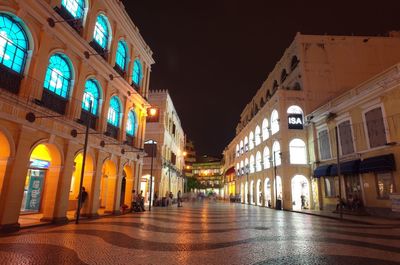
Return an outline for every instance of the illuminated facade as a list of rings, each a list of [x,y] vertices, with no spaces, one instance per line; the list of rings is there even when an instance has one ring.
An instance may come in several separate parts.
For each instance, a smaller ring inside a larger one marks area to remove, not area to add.
[[[268,206],[290,210],[313,209],[319,209],[318,181],[311,177],[313,173],[310,166],[310,157],[307,145],[308,134],[304,127],[304,115],[311,112],[333,97],[348,90],[400,60],[400,51],[396,48],[400,43],[400,39],[395,37],[320,36],[316,35],[305,35],[298,33],[293,41],[255,95],[242,112],[236,131],[236,136],[227,147],[224,152],[226,162],[225,169],[234,167],[236,172],[236,193],[241,195],[242,202],[262,206]],[[226,159],[233,155],[235,159]]]
[[[142,38],[120,1],[64,0],[26,1],[11,1],[0,2],[0,229],[5,230],[19,229],[19,217],[26,214],[40,214],[43,221],[67,222],[67,212],[76,210],[82,165],[85,125],[90,122],[88,149],[83,184],[89,196],[81,212],[84,216],[92,217],[105,213],[119,213],[121,204],[131,205],[131,190],[138,187],[144,154],[136,151],[143,146],[148,103],[145,99],[148,93],[151,66],[154,62],[151,51]]]
[[[157,143],[157,154],[153,161],[154,192],[157,192],[159,198],[164,197],[171,191],[176,198],[179,189],[183,194],[184,188],[184,178],[183,171],[184,167],[185,135],[178,115],[176,111],[172,100],[167,90],[151,90],[149,94],[149,103],[158,109],[159,114],[158,120],[152,121],[148,121],[146,131],[146,140],[155,140]],[[149,191],[150,170],[151,164],[151,158],[147,157],[144,160],[144,164],[142,180],[142,189],[147,194]]]
[[[337,155],[339,150],[341,179],[341,196],[346,202],[357,201],[352,207],[353,211],[365,211],[371,214],[400,217],[400,209],[393,207],[392,196],[400,190],[400,173],[398,167],[400,163],[400,132],[399,128],[400,122],[400,113],[398,105],[400,101],[400,65],[397,64],[365,82],[333,99],[311,113],[307,116],[308,124],[307,128],[309,133],[310,161],[314,169],[314,177],[318,179],[320,208],[330,210],[335,210],[339,193],[339,181],[337,163]],[[335,126],[337,127],[339,148],[337,151]]]
[[[224,197],[224,186],[223,169],[222,165],[221,160],[213,157],[206,156],[202,156],[197,158],[195,163],[192,164],[192,171],[193,177],[197,179],[200,185],[199,192],[210,193],[216,193],[220,197]]]

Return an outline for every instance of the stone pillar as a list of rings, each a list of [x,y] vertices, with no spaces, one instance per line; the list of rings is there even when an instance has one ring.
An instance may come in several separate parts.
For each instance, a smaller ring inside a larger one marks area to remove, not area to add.
[[[3,190],[0,196],[0,231],[9,232],[18,230],[20,226],[18,222],[23,195],[27,172],[28,171],[31,149],[35,140],[31,138],[33,130],[27,127],[22,127],[17,146],[15,157],[12,161],[12,163],[7,166],[3,183]]]
[[[103,151],[98,151],[97,158],[97,162],[96,162],[94,175],[90,191],[88,191],[89,195],[88,201],[88,209],[85,215],[90,218],[94,218],[98,217],[98,211],[100,204],[99,198],[100,196],[100,186],[101,182],[102,174],[103,163],[106,157],[106,153],[102,152]],[[91,197],[90,194],[91,194],[93,195]]]
[[[117,215],[121,214],[120,207],[121,188],[123,171],[123,163],[122,159],[119,159],[118,167],[117,169],[117,173],[114,183],[113,181],[114,188],[114,192],[113,192],[109,195],[113,194],[112,211],[113,214]],[[111,187],[108,188],[111,189]],[[109,184],[110,186],[110,181]]]

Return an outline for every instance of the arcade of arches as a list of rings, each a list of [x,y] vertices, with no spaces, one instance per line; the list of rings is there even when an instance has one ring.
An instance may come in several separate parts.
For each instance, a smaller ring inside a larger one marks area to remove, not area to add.
[[[71,212],[73,217],[76,210],[83,163],[83,154],[80,145],[72,143],[64,144],[63,139],[36,139],[29,134],[30,130],[22,130],[19,136],[18,145],[15,144],[16,135],[1,129],[0,136],[0,229],[6,231],[19,230],[21,219],[33,216],[38,220],[59,223],[68,221],[67,213]],[[138,181],[135,177],[141,169],[142,158],[138,160],[131,160],[94,149],[89,148],[86,158],[83,182],[83,186],[88,193],[88,197],[81,211],[82,216],[93,217],[106,213],[119,214],[123,204],[131,207],[132,195],[132,190],[137,188]]]

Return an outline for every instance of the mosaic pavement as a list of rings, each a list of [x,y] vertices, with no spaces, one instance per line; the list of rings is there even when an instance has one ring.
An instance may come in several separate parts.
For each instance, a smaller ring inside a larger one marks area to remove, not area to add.
[[[253,264],[257,265],[300,264],[331,265],[335,264],[364,265],[385,265],[400,264],[400,228],[388,225],[374,226],[343,222],[297,213],[279,211],[253,206],[237,204],[204,202],[193,204],[186,203],[183,208],[156,208],[151,212],[131,214],[88,221],[82,221],[79,225],[51,226],[23,230],[17,234],[0,236],[0,264],[47,264],[51,265],[66,264],[141,264],[145,265],[192,264],[217,264],[240,265]]]

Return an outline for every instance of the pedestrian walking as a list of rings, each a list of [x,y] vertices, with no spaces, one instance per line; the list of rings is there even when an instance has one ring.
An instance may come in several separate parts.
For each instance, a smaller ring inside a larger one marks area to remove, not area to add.
[[[182,207],[182,197],[181,192],[179,189],[177,196],[178,203],[178,207]]]
[[[79,206],[79,201],[78,204],[79,208],[80,206],[79,210],[79,212],[80,212],[84,204],[85,203],[88,196],[88,194],[85,189],[85,187],[82,187],[81,192],[81,202]],[[79,200],[79,194],[77,199]]]

